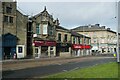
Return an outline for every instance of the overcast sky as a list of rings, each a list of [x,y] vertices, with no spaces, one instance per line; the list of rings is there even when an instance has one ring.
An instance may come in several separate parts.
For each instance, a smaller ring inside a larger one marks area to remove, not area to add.
[[[116,13],[116,4],[113,0],[113,2],[101,2],[103,1],[99,2],[100,1],[92,2],[93,1],[89,2],[40,2],[32,0],[29,0],[33,2],[25,1],[27,2],[22,2],[18,1],[17,6],[18,6],[18,10],[19,10],[24,14],[31,15],[31,16],[39,13],[43,11],[44,10],[44,6],[48,7],[47,8],[47,11],[51,14],[52,14],[54,19],[58,18],[60,21],[60,25],[64,27],[69,29],[84,25],[93,24],[100,24],[102,26],[106,26],[112,29],[112,30],[116,30],[116,17],[115,19]]]

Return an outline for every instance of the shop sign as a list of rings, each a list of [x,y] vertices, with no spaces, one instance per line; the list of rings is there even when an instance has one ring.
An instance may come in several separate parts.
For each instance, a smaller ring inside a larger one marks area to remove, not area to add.
[[[33,44],[33,46],[56,46],[56,42],[54,41],[34,41]]]
[[[85,45],[77,44],[73,44],[72,47],[72,49],[90,49],[92,47],[89,45]]]

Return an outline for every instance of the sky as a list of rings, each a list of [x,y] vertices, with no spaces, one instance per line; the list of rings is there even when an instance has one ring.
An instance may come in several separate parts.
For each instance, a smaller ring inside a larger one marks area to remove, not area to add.
[[[116,21],[117,11],[116,13],[117,9],[116,6],[116,2],[112,0],[106,1],[83,1],[85,2],[81,1],[76,1],[76,0],[72,2],[70,1],[64,0],[67,2],[62,1],[58,2],[53,0],[50,2],[46,1],[46,0],[42,2],[41,0],[41,2],[36,0],[37,1],[33,0],[27,1],[28,0],[24,1],[21,0],[17,1],[18,10],[19,10],[24,14],[28,15],[33,16],[43,11],[45,6],[46,6],[47,10],[49,13],[49,14],[53,15],[54,20],[55,19],[58,18],[60,22],[60,25],[63,27],[70,29],[80,26],[82,26],[91,24],[95,25],[93,24],[100,24],[100,26],[107,26],[105,27],[110,28],[115,31],[116,31],[117,22]]]

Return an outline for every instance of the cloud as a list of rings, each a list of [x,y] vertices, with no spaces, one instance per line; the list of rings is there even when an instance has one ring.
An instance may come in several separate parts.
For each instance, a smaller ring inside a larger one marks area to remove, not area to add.
[[[62,26],[68,28],[72,28],[80,25],[93,24],[100,23],[101,25],[105,25],[110,28],[115,29],[115,21],[114,17],[116,16],[116,11],[115,2],[45,2],[41,3],[37,2],[22,2],[18,3],[18,5],[25,13],[30,15],[35,14],[37,14],[41,12],[42,10],[43,12],[44,6],[48,6],[47,7],[48,12],[54,16],[54,19],[59,18],[60,22]]]

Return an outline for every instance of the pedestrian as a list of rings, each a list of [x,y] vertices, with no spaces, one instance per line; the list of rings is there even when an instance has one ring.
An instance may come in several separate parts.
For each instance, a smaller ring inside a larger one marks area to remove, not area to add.
[[[115,59],[116,57],[116,53],[115,51],[113,55],[114,57]]]
[[[18,58],[17,57],[16,53],[14,53],[13,58],[14,59]]]

